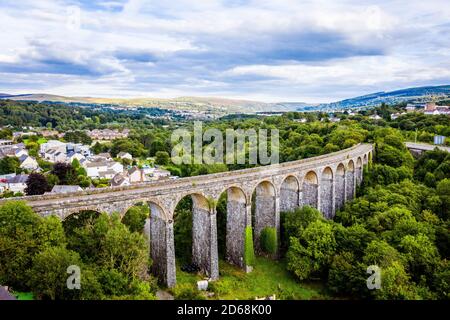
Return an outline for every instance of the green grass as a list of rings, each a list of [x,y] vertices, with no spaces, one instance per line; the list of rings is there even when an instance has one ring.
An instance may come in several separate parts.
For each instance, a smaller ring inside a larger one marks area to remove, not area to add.
[[[275,294],[277,299],[300,299],[304,300],[317,299],[325,299],[329,298],[323,292],[323,285],[320,283],[314,283],[298,282],[286,269],[285,261],[275,261],[267,258],[257,257],[254,269],[250,274],[238,268],[223,261],[219,262],[220,278],[218,281],[211,282],[207,292],[202,294],[203,298],[229,300],[240,299],[238,300],[261,298]],[[196,281],[203,279],[205,276],[190,274],[182,271],[177,268],[177,284],[181,287],[192,286],[196,291]],[[213,297],[207,297],[210,292],[214,292]]]
[[[28,292],[15,292],[12,294],[16,296],[18,300],[34,300],[34,297],[32,293]]]
[[[39,138],[37,142],[38,144],[42,144],[47,142],[47,139],[43,138]],[[24,139],[23,141],[26,145],[29,141],[29,139]]]

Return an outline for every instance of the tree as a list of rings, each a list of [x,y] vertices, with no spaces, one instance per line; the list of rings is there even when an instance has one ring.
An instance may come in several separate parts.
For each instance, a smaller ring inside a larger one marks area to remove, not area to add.
[[[155,164],[162,165],[168,165],[170,160],[170,158],[169,154],[165,151],[157,151],[155,157]]]
[[[266,227],[261,231],[260,240],[261,248],[263,252],[273,255],[276,253],[277,249],[277,232],[275,228],[273,227]]]
[[[28,278],[27,272],[31,267],[33,257],[42,249],[56,244],[65,245],[65,239],[61,233],[60,221],[56,218],[44,219],[37,215],[25,202],[19,201],[12,201],[4,203],[0,208],[0,283],[14,287],[17,290],[28,290],[26,285]]]
[[[64,140],[75,143],[81,143],[86,145],[90,145],[92,143],[92,139],[89,137],[85,131],[81,131],[77,130],[78,131],[71,131],[67,132],[64,136]]]
[[[0,174],[18,173],[20,170],[20,162],[18,158],[16,157],[5,157],[1,159],[0,160]]]
[[[51,189],[45,176],[41,174],[37,173],[33,173],[29,175],[29,176],[26,183],[25,193],[28,195],[40,195],[51,190]]]
[[[64,163],[60,162],[54,164],[51,174],[56,175],[58,178],[60,184],[63,185],[78,185],[79,183],[78,179],[78,175],[76,171],[71,164]]]
[[[253,232],[251,227],[247,226],[245,229],[244,240],[244,261],[246,266],[253,266],[255,261],[254,249],[253,244]]]
[[[41,298],[49,298],[53,300],[58,299],[67,299],[75,294],[77,290],[69,290],[67,286],[67,280],[68,276],[67,269],[70,266],[77,266],[82,270],[82,262],[78,253],[64,248],[60,246],[55,247],[50,247],[37,254],[33,259],[32,267],[28,272],[29,279],[28,284],[35,295]],[[81,272],[80,276],[83,277]]]
[[[300,234],[298,238],[294,237],[290,237],[290,246],[287,253],[288,270],[292,271],[301,280],[308,279],[311,275],[324,272],[328,267],[336,249],[336,241],[333,233],[332,226],[328,223],[321,220],[317,220],[309,224],[307,228]]]
[[[148,206],[144,205],[139,205],[141,206],[135,206],[131,208],[128,210],[123,218],[122,222],[128,227],[131,232],[137,232],[141,233],[142,232],[144,228],[145,222],[149,215],[149,211]]]

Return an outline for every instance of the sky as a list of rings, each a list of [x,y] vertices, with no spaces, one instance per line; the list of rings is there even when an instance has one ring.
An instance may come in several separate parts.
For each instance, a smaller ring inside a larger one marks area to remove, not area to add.
[[[89,0],[0,0],[0,93],[46,93],[72,96],[117,97],[151,97],[210,96],[274,102],[330,102],[365,94],[417,86],[450,84],[450,4],[448,0],[391,0],[387,1],[343,0],[316,0],[312,1],[288,0],[205,0],[199,1]]]

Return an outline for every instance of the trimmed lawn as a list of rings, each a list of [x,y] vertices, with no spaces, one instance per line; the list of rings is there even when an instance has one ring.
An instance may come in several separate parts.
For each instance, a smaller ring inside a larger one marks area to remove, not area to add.
[[[276,261],[261,257],[257,257],[254,269],[251,273],[246,273],[242,270],[221,260],[219,263],[220,276],[219,280],[210,283],[207,292],[201,293],[201,297],[209,299],[216,299],[229,300],[240,299],[238,300],[261,298],[275,294],[277,299],[299,299],[303,300],[318,299],[325,299],[329,298],[323,291],[323,285],[318,282],[313,283],[299,282],[287,271],[285,261]],[[204,279],[202,275],[191,274],[183,272],[177,267],[177,287],[191,287],[194,292],[196,291],[196,281]]]

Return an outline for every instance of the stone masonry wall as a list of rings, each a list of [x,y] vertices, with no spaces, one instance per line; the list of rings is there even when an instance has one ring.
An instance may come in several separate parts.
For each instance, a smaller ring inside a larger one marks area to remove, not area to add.
[[[227,260],[232,263],[240,267],[244,267],[244,254],[245,228],[247,223],[246,210],[246,204],[242,202],[228,200],[227,205],[227,215],[226,238],[226,252]]]

